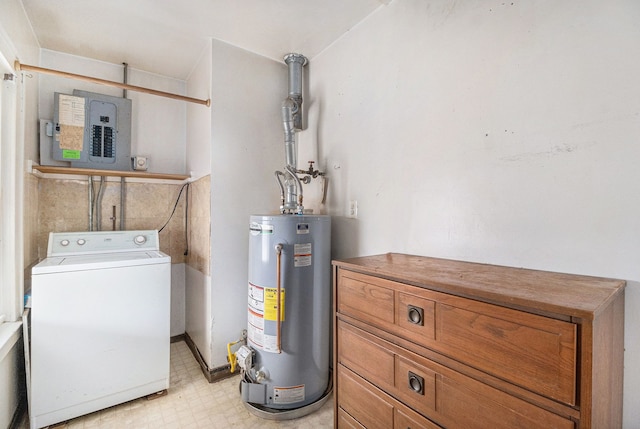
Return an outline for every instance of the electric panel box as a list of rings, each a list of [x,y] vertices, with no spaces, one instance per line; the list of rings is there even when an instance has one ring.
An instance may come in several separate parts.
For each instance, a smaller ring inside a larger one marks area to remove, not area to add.
[[[49,159],[57,165],[61,165],[58,161],[62,161],[62,165],[67,165],[73,167],[102,169],[126,171],[131,169],[131,99],[116,97],[84,91],[74,90],[72,95],[59,93],[54,93],[54,117],[50,128],[45,127],[43,138],[51,137],[50,154],[44,153],[49,145],[41,143],[41,162],[44,166]]]

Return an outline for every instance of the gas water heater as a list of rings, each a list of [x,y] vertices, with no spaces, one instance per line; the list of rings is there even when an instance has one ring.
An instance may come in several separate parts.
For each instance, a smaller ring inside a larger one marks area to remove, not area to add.
[[[330,356],[330,296],[331,292],[330,241],[331,220],[330,216],[298,215],[285,215],[272,216],[254,215],[250,219],[248,307],[247,345],[252,349],[252,366],[246,372],[241,386],[242,400],[276,409],[298,408],[313,403],[323,395],[328,387]]]
[[[280,214],[250,216],[247,324],[246,343],[235,352],[235,360],[241,369],[242,377],[240,389],[242,399],[250,410],[259,416],[278,420],[301,417],[317,409],[325,402],[330,392],[331,280],[330,248],[331,220],[330,216],[309,214],[303,209],[303,185],[318,177],[324,180],[324,173],[313,169],[313,164],[306,170],[297,170],[295,133],[302,128],[302,67],[308,62],[304,56],[290,53],[284,59],[289,68],[289,94],[281,106],[285,139],[286,165],[283,171],[275,172],[281,192]]]

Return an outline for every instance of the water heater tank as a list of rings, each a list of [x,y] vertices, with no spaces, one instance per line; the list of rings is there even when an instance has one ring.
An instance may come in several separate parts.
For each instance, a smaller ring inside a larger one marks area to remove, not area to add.
[[[271,216],[253,215],[250,220],[248,308],[247,344],[252,351],[253,358],[251,368],[246,370],[241,385],[242,399],[246,402],[278,410],[287,410],[306,406],[320,399],[328,388],[330,375],[330,313],[331,285],[330,240],[331,220],[330,216],[306,215],[283,215]]]

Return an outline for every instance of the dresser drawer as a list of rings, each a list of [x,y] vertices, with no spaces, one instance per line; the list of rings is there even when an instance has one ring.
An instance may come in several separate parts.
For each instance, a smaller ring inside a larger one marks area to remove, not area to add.
[[[576,364],[577,338],[576,324],[434,291],[346,270],[338,269],[337,310],[341,313],[448,356],[467,365],[545,396],[572,406],[576,404],[576,390],[577,368]]]
[[[398,407],[394,409],[394,429],[443,429],[434,423],[408,408],[404,407]]]
[[[345,367],[338,365],[338,389],[337,393],[339,405],[337,409],[337,429],[441,429],[441,427],[402,404]]]
[[[337,413],[337,428],[344,429],[367,429],[362,425],[345,411],[342,408],[338,408]]]
[[[358,373],[363,378],[410,408],[448,428],[465,427],[500,429],[545,429],[549,428],[566,429],[574,428],[573,422],[567,418],[560,416],[459,373],[386,341],[339,319],[337,327],[338,343],[338,364]],[[383,406],[370,399],[366,399],[365,403],[370,401],[378,412]],[[382,372],[375,367],[380,364],[386,369]],[[338,400],[342,405],[343,397],[339,396]],[[345,380],[339,379],[338,386]]]
[[[438,303],[437,308],[436,329],[437,349],[470,365],[548,397],[570,405],[576,405],[577,377],[577,328],[575,324],[465,299],[455,298]]]
[[[395,381],[394,377],[395,365],[395,355],[393,351],[384,347],[379,342],[369,339],[362,335],[361,331],[341,321],[338,321],[338,333],[337,338],[338,362],[344,365],[359,374],[366,374],[367,379],[377,385],[389,388],[393,388]]]
[[[386,397],[355,374],[339,366],[338,369],[338,388],[337,393],[340,408],[350,415],[354,419],[367,429],[387,429],[393,427],[393,405]]]
[[[339,270],[338,307],[338,311],[342,313],[353,315],[364,321],[382,325],[393,324],[395,321],[395,316],[394,293],[393,284],[377,281],[373,278],[355,273]]]
[[[338,362],[361,376],[378,387],[425,414],[432,413],[435,409],[436,390],[435,381],[435,372],[428,368],[420,367],[409,362],[398,355],[395,348],[361,330],[339,320],[338,325]]]
[[[437,409],[442,418],[443,425],[451,429],[460,428],[515,429],[576,429],[575,423],[570,419],[559,416],[518,399],[498,390],[477,382],[471,383],[452,377],[444,376],[438,379],[438,398]]]

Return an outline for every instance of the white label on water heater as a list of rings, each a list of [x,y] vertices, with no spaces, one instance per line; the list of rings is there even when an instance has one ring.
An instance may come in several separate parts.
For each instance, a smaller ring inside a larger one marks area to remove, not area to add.
[[[248,333],[247,331],[248,340],[254,347],[258,349],[262,349],[264,342],[264,333],[263,329],[257,327],[251,324],[248,324]]]
[[[261,350],[265,352],[276,353],[280,353],[280,350],[278,348],[277,341],[277,337],[276,335],[272,335],[264,334],[263,337],[263,344]]]
[[[265,234],[273,234],[274,230],[274,226],[272,225],[264,224],[260,224],[256,222],[252,222],[250,225],[250,234],[256,236],[254,235]]]
[[[257,349],[262,349],[264,342],[264,289],[249,282],[248,297],[248,339]]]
[[[261,312],[265,311],[264,310],[264,288],[249,283],[249,289],[248,294],[249,306]]]
[[[262,315],[255,312],[250,308],[249,307],[248,314],[248,323],[249,325],[261,330],[264,330],[264,318]]]
[[[294,267],[300,267],[311,266],[312,260],[312,243],[306,243],[304,244],[294,244]]]
[[[305,399],[305,385],[298,385],[300,386],[282,387],[274,387],[273,391],[274,393],[273,398],[273,402],[277,404],[285,404],[301,402]]]

